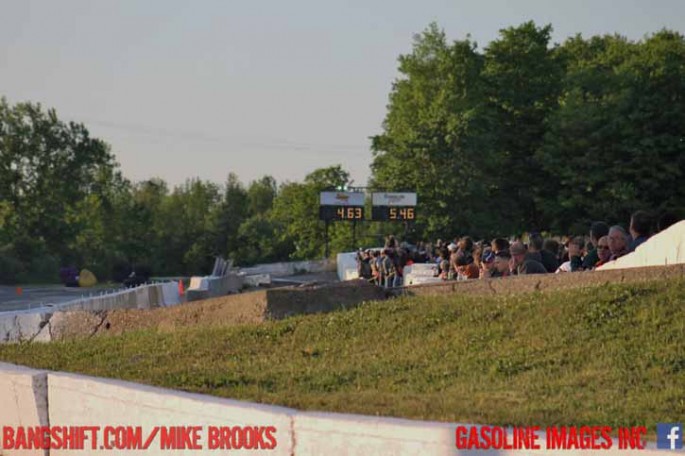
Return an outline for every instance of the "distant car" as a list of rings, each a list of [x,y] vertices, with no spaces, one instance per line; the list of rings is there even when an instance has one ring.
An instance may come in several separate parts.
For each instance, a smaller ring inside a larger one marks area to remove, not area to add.
[[[63,284],[68,287],[79,287],[79,272],[75,267],[71,266],[69,267],[64,267],[59,270],[60,279]]]

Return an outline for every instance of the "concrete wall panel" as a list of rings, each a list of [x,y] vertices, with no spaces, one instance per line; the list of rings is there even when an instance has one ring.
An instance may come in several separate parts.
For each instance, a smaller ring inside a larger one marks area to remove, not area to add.
[[[48,415],[47,378],[46,372],[4,363],[0,363],[0,426],[9,426],[15,428],[19,426],[49,426]],[[2,448],[2,439],[0,439],[0,454],[7,456],[21,455],[42,456],[47,453],[42,450],[10,450]]]
[[[252,450],[230,451],[237,454],[291,455],[293,439],[292,432],[292,418],[294,410],[169,390],[121,381],[102,379],[63,373],[48,373],[49,418],[52,425],[69,426],[132,426],[142,426],[145,438],[157,426],[203,426],[201,442],[205,450],[172,451],[178,455],[221,454],[229,451],[207,450],[207,426],[276,426],[277,447],[273,450],[256,451]],[[160,435],[156,435],[154,442],[144,454],[154,455],[170,453],[160,449]],[[83,451],[52,450],[51,455],[84,455]],[[111,450],[95,450],[87,454],[113,454]],[[141,454],[141,451],[116,451],[116,454]]]

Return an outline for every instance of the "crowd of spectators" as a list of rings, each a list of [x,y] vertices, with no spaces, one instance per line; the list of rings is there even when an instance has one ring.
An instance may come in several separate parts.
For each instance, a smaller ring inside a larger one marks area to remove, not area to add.
[[[380,286],[395,287],[402,285],[404,267],[416,263],[434,264],[435,276],[445,280],[461,280],[490,278],[529,274],[561,273],[591,270],[631,252],[648,239],[652,233],[662,231],[679,220],[671,213],[663,214],[654,228],[653,220],[645,211],[637,211],[630,218],[629,232],[619,225],[610,226],[602,221],[592,223],[587,237],[581,236],[545,239],[540,233],[531,233],[525,242],[521,239],[511,239],[499,238],[475,241],[469,236],[458,237],[451,241],[438,240],[434,243],[421,242],[415,245],[404,242],[400,243],[393,235],[387,237],[384,249],[360,251],[357,258],[359,276]]]

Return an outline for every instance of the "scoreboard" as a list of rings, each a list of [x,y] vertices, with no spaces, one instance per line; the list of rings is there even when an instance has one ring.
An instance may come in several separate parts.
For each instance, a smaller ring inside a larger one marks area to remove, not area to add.
[[[319,216],[320,220],[329,221],[360,221],[364,220],[364,193],[358,192],[320,192],[320,201]]]
[[[329,191],[320,192],[319,219],[327,222],[334,221],[365,221],[365,194],[361,192]],[[383,221],[414,222],[416,217],[417,194],[408,192],[400,193],[383,192],[383,193],[372,193],[372,221]]]
[[[372,216],[373,220],[384,221],[394,221],[413,222],[416,218],[416,211],[415,207],[417,203],[417,198],[416,193],[394,193],[384,192],[382,193],[373,193],[372,198]]]

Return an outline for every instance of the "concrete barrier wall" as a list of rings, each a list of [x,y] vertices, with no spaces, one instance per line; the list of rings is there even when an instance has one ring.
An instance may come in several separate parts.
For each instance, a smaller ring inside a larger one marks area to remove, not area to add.
[[[296,415],[294,421],[295,455],[309,455],[332,454],[345,456],[360,455],[378,456],[385,455],[403,456],[426,455],[492,456],[551,455],[580,456],[596,452],[585,450],[547,450],[543,430],[539,434],[538,443],[541,449],[537,450],[457,450],[456,445],[456,423],[430,422],[414,420],[331,413],[309,413],[301,412]],[[612,448],[600,452],[609,456],[616,456],[630,454],[639,454],[647,456],[655,456],[663,454],[663,450],[656,450],[654,442],[648,442],[646,450],[635,451],[618,449],[618,442],[614,439]],[[509,442],[513,441],[512,429],[509,429]],[[464,425],[470,427],[474,425]]]
[[[311,261],[286,262],[258,265],[246,268],[239,269],[247,275],[264,274],[269,274],[274,277],[278,277],[294,275],[301,273],[312,273],[331,272],[336,270],[336,263],[328,260],[313,260]]]
[[[208,276],[204,277],[191,277],[190,286],[187,291],[187,297],[188,301],[193,301],[197,300],[223,296],[232,293],[239,293],[243,286],[246,274],[242,273],[230,273],[226,275],[219,277]]]
[[[359,273],[358,273],[356,257],[357,257],[357,252],[346,252],[342,253],[338,253],[336,259],[337,274],[340,281],[354,280],[359,278]]]
[[[174,451],[174,454],[221,454],[225,452],[245,454],[298,455],[334,454],[339,455],[478,455],[509,456],[525,454],[548,455],[580,455],[589,453],[581,450],[551,451],[542,449],[531,452],[523,450],[499,451],[458,451],[456,447],[456,424],[370,416],[316,412],[302,412],[291,409],[187,393],[127,382],[63,373],[41,371],[0,363],[0,424],[4,426],[101,426],[99,438],[103,439],[105,426],[142,426],[144,442],[156,426],[202,426],[200,442],[205,450]],[[274,450],[208,450],[208,426],[274,426],[277,445]],[[161,435],[157,434],[147,450],[50,450],[49,455],[92,454],[166,454],[161,448]],[[2,456],[49,454],[40,450],[20,452],[0,449]],[[659,454],[651,442],[640,454],[651,456]],[[630,454],[619,449],[614,441],[614,448],[601,453],[609,455]],[[544,448],[544,436],[540,435],[539,444]]]
[[[145,437],[156,426],[203,426],[201,442],[206,451],[173,451],[173,454],[185,455],[234,453],[251,454],[292,455],[293,451],[292,418],[295,411],[290,409],[186,393],[115,380],[109,380],[62,373],[48,373],[49,420],[53,425],[68,426],[142,426]],[[207,450],[207,426],[275,426],[276,449],[270,451],[240,450]],[[157,435],[151,446],[143,453],[152,455],[169,453],[160,449],[161,436]],[[83,451],[53,451],[50,455],[84,455]],[[141,454],[141,451],[118,451],[114,454]],[[87,454],[113,454],[111,450],[96,451]]]
[[[22,426],[49,426],[47,381],[47,372],[4,363],[0,363],[0,427],[5,426],[15,427]],[[0,443],[0,453],[5,456],[26,455],[42,456],[46,453],[42,450],[3,450]]]
[[[332,454],[341,456],[352,455],[366,455],[370,456],[381,455],[448,455],[459,454],[455,448],[455,425],[447,423],[431,423],[418,421],[331,413],[300,413],[295,416],[294,429],[297,444],[296,455],[309,455]]]
[[[269,285],[272,283],[270,274],[256,274],[252,275],[246,275],[244,279],[244,284],[252,287],[256,287],[264,285]]]
[[[0,313],[0,343],[27,341],[49,341],[49,333],[43,329],[51,317],[54,310],[49,308],[41,308],[22,311],[4,312]]]
[[[135,288],[122,290],[114,293],[93,296],[86,298],[65,303],[56,307],[60,310],[80,310],[97,311],[117,309],[147,309],[175,305],[181,303],[178,293],[178,282],[167,282],[162,283],[143,285]]]
[[[79,315],[91,314],[84,322],[84,327],[95,321],[96,326],[101,317],[97,314],[117,309],[150,309],[177,305],[181,302],[178,292],[178,282],[169,282],[141,286],[133,289],[128,289],[108,294],[90,297],[68,302],[54,306],[26,310],[6,312],[0,312],[0,343],[33,341],[38,342],[50,342],[53,338],[52,329],[61,326],[69,314],[81,311]]]
[[[432,283],[439,283],[443,281],[439,278],[434,276],[437,272],[437,265],[433,263],[417,263],[405,267],[403,273],[405,286]]]
[[[158,285],[161,290],[161,294],[162,298],[159,306],[168,307],[178,305],[182,303],[178,288],[178,282],[166,282]]]

